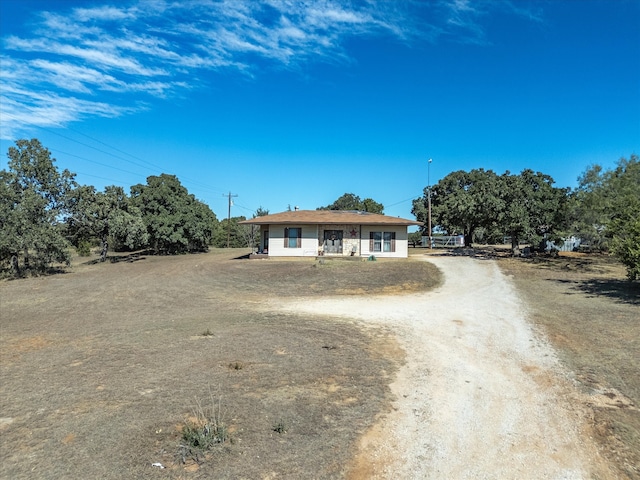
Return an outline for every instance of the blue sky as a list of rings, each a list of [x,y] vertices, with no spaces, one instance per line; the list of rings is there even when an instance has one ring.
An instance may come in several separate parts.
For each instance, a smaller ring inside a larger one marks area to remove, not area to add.
[[[274,213],[296,206],[311,210],[329,204],[347,192],[384,203],[386,214],[411,218],[411,200],[421,195],[429,176],[432,184],[452,171],[479,168],[516,172],[529,168],[551,175],[559,186],[575,187],[578,175],[595,162],[611,168],[620,157],[640,153],[640,0],[469,1],[461,0],[406,1],[144,0],[138,1],[2,0],[0,4],[1,29],[0,98],[1,168],[6,168],[6,152],[17,138],[37,138],[52,151],[58,166],[76,172],[78,182],[102,188],[113,183],[127,188],[161,172],[173,174],[221,218],[227,217],[227,193],[235,194],[232,216],[250,216],[260,206]]]

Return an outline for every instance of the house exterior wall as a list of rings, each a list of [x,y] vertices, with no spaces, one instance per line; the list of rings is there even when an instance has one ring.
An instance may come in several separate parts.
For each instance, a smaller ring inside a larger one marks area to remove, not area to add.
[[[386,258],[404,258],[408,257],[408,230],[406,226],[372,226],[362,225],[361,242],[361,256],[367,256],[374,255],[375,257]],[[395,232],[395,252],[378,252],[370,251],[370,232]]]
[[[382,258],[406,258],[408,254],[408,235],[406,226],[374,226],[345,224],[309,225],[289,225],[273,224],[261,226],[261,232],[268,230],[268,253],[270,257],[316,257],[322,250],[325,230],[341,230],[343,234],[343,247],[342,256],[351,256],[352,251],[357,256],[363,256],[367,257],[371,255]],[[370,252],[370,232],[395,232],[395,251],[391,252]],[[285,228],[302,228],[301,248],[285,248]]]
[[[274,224],[269,226],[269,248],[268,252],[269,256],[293,257],[314,256],[318,255],[318,225],[282,225]],[[285,228],[302,228],[301,248],[285,248]]]

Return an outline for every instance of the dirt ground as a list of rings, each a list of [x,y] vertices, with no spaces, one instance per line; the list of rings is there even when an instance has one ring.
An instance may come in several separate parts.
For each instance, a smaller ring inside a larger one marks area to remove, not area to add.
[[[617,264],[576,258],[549,261],[509,260],[485,251],[476,256],[427,256],[417,248],[418,260],[366,262],[239,260],[227,251],[180,257],[123,256],[118,262],[104,264],[76,263],[69,273],[0,283],[0,478],[551,478],[639,479],[640,332],[638,291],[619,281],[625,275]],[[177,452],[183,425],[197,404],[211,397],[218,401],[232,440],[216,447],[204,458],[183,462]]]
[[[214,251],[208,254],[173,257],[125,256],[115,263],[93,264],[82,259],[67,273],[0,283],[0,479],[243,478],[309,478],[342,478],[358,441],[392,399],[389,387],[403,354],[392,333],[383,327],[365,332],[356,322],[285,312],[266,312],[256,308],[269,298],[303,295],[373,295],[403,290],[414,291],[432,288],[441,278],[436,268],[423,262],[375,262],[255,261],[235,259],[232,251]],[[221,407],[221,415],[230,432],[230,442],[214,447],[203,462],[180,458],[181,430],[198,403],[209,403],[210,392]]]
[[[499,266],[514,282],[530,310],[529,318],[543,333],[553,346],[579,393],[576,404],[585,405],[590,437],[596,439],[605,457],[618,468],[618,478],[640,479],[640,284],[627,282],[624,268],[612,258],[604,255],[588,255],[576,253],[563,253],[557,258],[537,257],[526,259],[497,258]]]
[[[432,292],[384,298],[330,298],[275,301],[280,308],[304,313],[326,312],[392,328],[406,353],[406,361],[391,387],[395,397],[392,408],[361,440],[361,452],[350,473],[350,478],[431,478],[435,479],[498,478],[576,478],[618,478],[618,474],[599,453],[597,446],[590,438],[581,396],[545,338],[533,329],[527,320],[529,312],[512,282],[504,276],[495,261],[460,257],[431,257],[427,259],[445,273],[444,285]]]

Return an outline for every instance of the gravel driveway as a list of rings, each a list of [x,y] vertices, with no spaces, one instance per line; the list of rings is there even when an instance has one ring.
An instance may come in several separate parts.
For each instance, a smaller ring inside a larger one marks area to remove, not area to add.
[[[401,296],[312,298],[282,301],[276,307],[290,311],[329,314],[361,321],[363,325],[383,325],[393,329],[406,353],[406,361],[391,387],[396,398],[391,408],[361,440],[360,450],[350,474],[350,478],[491,479],[569,479],[610,478],[611,474],[585,432],[584,413],[575,401],[579,396],[560,366],[552,349],[527,321],[527,307],[519,297],[510,279],[504,276],[493,261],[459,257],[436,257],[428,258],[446,274],[443,286],[431,292]]]

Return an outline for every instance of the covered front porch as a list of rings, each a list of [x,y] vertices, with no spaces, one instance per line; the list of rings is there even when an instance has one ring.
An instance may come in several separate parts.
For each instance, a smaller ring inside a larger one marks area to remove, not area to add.
[[[284,242],[287,248],[301,247],[303,237],[305,245],[305,256],[327,256],[342,257],[359,255],[361,242],[360,233],[360,228],[351,225],[322,224],[305,226],[301,228],[287,229]],[[252,254],[252,258],[266,258],[274,247],[278,249],[279,245],[270,245],[274,240],[271,236],[276,227],[267,225],[262,225],[260,232],[261,241],[257,252]],[[281,239],[279,235],[275,237],[275,241],[280,243]],[[314,244],[318,247],[313,249],[308,248]],[[317,238],[317,243],[313,241],[313,237]]]
[[[368,257],[372,255],[391,258],[406,258],[408,254],[408,225],[422,225],[416,221],[365,212],[347,211],[300,211],[296,210],[258,217],[240,223],[260,226],[260,237],[255,258],[274,257]]]
[[[360,230],[356,227],[349,225],[318,225],[318,256],[355,256],[359,255],[360,245]]]

